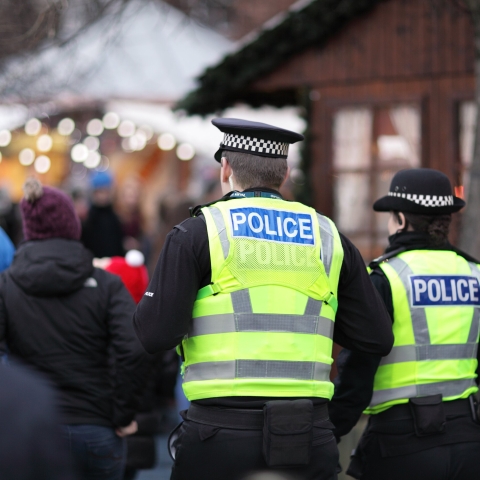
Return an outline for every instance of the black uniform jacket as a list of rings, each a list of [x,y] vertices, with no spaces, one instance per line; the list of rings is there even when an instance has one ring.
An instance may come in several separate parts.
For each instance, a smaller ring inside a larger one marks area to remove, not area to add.
[[[361,352],[356,352],[346,348],[340,352],[337,361],[339,376],[334,380],[335,388],[335,394],[329,406],[330,416],[336,428],[335,433],[338,438],[346,434],[354,427],[365,408],[369,405],[373,390],[374,378],[381,359],[381,355],[367,355]],[[409,250],[432,250],[433,248],[428,246],[426,234],[414,232],[402,232],[389,237],[390,246],[386,249],[386,253],[402,248]],[[375,268],[372,272],[371,277],[372,281],[382,298],[392,319],[394,314],[391,288],[388,280],[380,268]],[[437,249],[442,250],[454,251],[468,261],[478,263],[478,261],[449,244],[447,244]]]
[[[18,250],[11,267],[0,275],[0,356],[7,352],[43,374],[51,381],[56,390],[61,422],[65,424],[93,424],[109,426],[126,426],[133,419],[137,390],[145,379],[144,352],[135,334],[131,320],[135,305],[120,278],[110,273],[93,267],[91,254],[80,242],[58,238],[46,240],[25,242]]]
[[[196,217],[186,220],[172,230],[168,235],[149,286],[148,293],[137,306],[134,318],[135,329],[146,350],[150,353],[173,348],[180,343],[189,330],[194,302],[199,289],[211,283],[211,267],[209,247],[206,225],[203,219]],[[388,354],[393,344],[391,322],[383,302],[369,279],[363,260],[355,246],[345,237],[341,235],[344,257],[338,289],[338,298],[339,306],[336,317],[334,332],[334,341],[348,349],[383,356]],[[201,404],[262,408],[265,398],[225,398],[201,400]],[[263,191],[277,192],[262,188]],[[228,194],[222,200],[228,200]]]

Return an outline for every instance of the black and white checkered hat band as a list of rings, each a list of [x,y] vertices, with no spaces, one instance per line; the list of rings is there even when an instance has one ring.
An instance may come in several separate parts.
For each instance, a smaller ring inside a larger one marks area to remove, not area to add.
[[[246,136],[226,133],[223,142],[221,146],[229,147],[254,153],[269,154],[267,155],[282,157],[287,157],[289,144],[281,142],[276,142],[271,140],[267,140]]]
[[[445,196],[429,195],[411,194],[396,192],[389,192],[388,195],[390,196],[403,198],[410,201],[422,206],[429,207],[454,206],[454,197],[451,195]]]

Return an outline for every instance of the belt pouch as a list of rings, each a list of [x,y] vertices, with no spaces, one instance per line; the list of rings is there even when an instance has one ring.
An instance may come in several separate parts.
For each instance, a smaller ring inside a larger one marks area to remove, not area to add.
[[[365,465],[364,447],[367,442],[368,426],[364,431],[356,448],[352,451],[350,463],[347,469],[346,474],[356,479],[360,479],[363,473]]]
[[[302,399],[290,401],[278,400],[267,402],[264,406],[263,449],[264,459],[269,467],[303,465],[309,464],[311,453],[313,433],[313,420],[314,408],[311,400]]]
[[[441,394],[424,397],[410,398],[409,403],[414,422],[415,432],[418,437],[442,433],[445,429],[446,417]]]

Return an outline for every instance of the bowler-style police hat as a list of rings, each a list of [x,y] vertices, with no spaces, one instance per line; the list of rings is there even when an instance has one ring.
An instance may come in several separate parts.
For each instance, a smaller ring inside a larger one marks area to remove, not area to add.
[[[223,150],[245,153],[266,157],[283,158],[287,158],[289,145],[295,143],[304,139],[303,135],[287,130],[267,124],[240,119],[232,118],[216,118],[212,120],[212,124],[225,134],[219,149],[215,154],[215,159],[220,162]]]
[[[398,211],[417,214],[428,215],[441,215],[453,213],[458,211],[465,206],[465,202],[461,199],[453,195],[451,184],[447,176],[438,170],[423,168],[413,169],[402,170],[396,173],[392,179],[388,195],[377,200],[373,205],[373,209],[380,212],[391,211]]]

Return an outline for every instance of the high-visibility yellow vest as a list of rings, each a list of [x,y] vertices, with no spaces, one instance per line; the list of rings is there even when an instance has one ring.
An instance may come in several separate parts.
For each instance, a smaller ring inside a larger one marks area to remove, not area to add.
[[[343,259],[343,250],[338,232],[332,221],[300,203],[260,197],[235,199],[220,202],[202,209],[208,233],[212,273],[212,284],[200,290],[194,305],[190,331],[182,342],[184,361],[184,392],[189,400],[228,396],[317,397],[332,398],[333,386],[329,379],[332,361],[333,329],[337,303],[336,299],[339,277]]]
[[[392,351],[382,360],[375,376],[373,397],[366,413],[374,414],[379,413],[396,404],[407,403],[410,398],[442,394],[445,401],[466,398],[478,390],[475,380],[476,376],[480,310],[480,271],[477,264],[469,262],[452,251],[413,250],[402,253],[379,265],[389,281],[391,287],[394,313],[393,330],[395,339]]]

